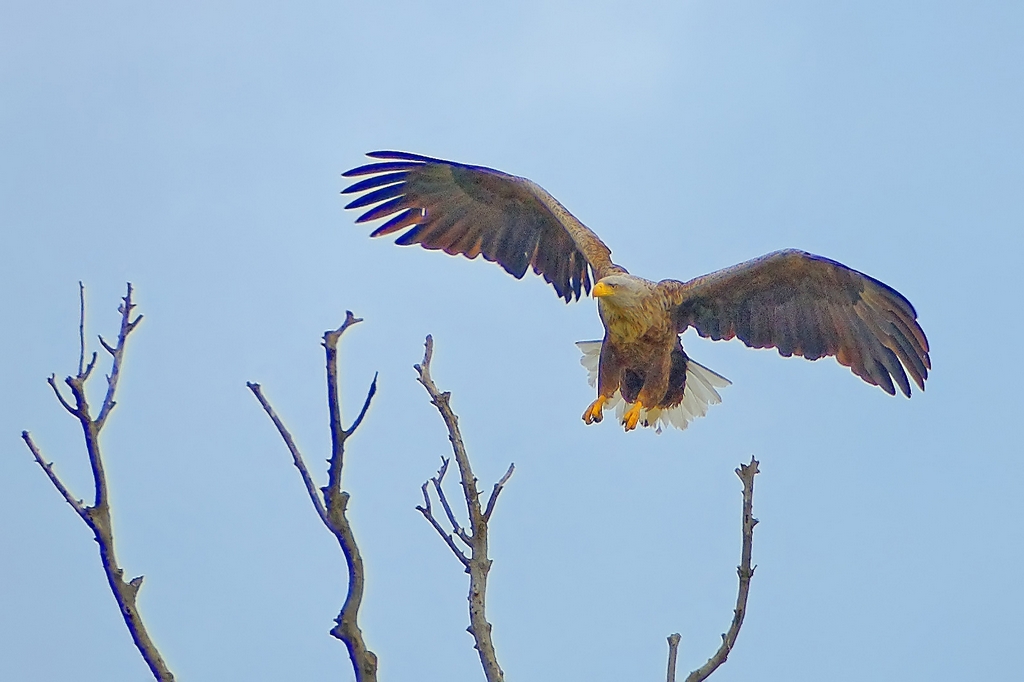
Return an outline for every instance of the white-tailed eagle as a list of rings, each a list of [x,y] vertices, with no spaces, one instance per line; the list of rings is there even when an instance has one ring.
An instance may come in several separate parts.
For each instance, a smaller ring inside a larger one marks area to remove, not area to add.
[[[665,423],[684,429],[691,418],[705,414],[708,404],[721,401],[716,390],[729,381],[693,361],[684,353],[679,336],[689,327],[714,340],[738,338],[752,348],[776,347],[782,356],[799,355],[811,360],[831,355],[865,381],[894,396],[897,387],[909,398],[911,379],[922,391],[931,365],[928,342],[909,301],[888,285],[835,261],[798,250],[782,250],[685,282],[670,280],[654,282],[632,275],[611,260],[611,250],[553,197],[532,181],[487,168],[395,151],[369,152],[368,157],[383,160],[346,171],[345,177],[366,177],[345,188],[344,193],[364,193],[345,207],[352,209],[370,207],[356,222],[390,218],[370,235],[381,236],[409,228],[396,242],[496,262],[517,279],[532,268],[568,303],[588,292],[596,298],[605,333],[603,341],[579,343],[593,384],[596,375],[598,396],[582,415],[587,424],[602,421],[603,409],[618,406],[620,418],[627,432],[639,424],[659,428]]]

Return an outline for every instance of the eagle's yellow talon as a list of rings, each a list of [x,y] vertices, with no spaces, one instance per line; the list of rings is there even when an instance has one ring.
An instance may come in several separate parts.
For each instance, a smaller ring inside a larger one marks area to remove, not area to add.
[[[603,409],[605,404],[608,400],[608,398],[604,396],[599,396],[587,409],[583,414],[582,418],[586,424],[590,424],[603,421]]]
[[[623,416],[623,424],[626,431],[630,431],[636,428],[640,418],[640,413],[643,408],[643,406],[638,399],[633,405]]]

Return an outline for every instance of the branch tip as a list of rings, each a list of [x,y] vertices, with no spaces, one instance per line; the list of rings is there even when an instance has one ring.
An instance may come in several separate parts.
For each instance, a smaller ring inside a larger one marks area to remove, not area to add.
[[[345,431],[346,437],[353,434],[362,422],[370,406],[372,400],[376,393],[377,389],[378,372],[375,372],[374,377],[369,388],[363,405],[356,419],[349,428]]]
[[[112,356],[116,355],[116,350],[104,339],[102,335],[99,335],[98,338],[99,342],[104,349]]]
[[[676,670],[678,650],[681,639],[680,633],[673,633],[667,637],[669,648],[667,674],[667,682],[675,682],[676,678]]]
[[[487,682],[503,682],[505,676],[498,663],[491,633],[491,624],[486,620],[485,607],[487,576],[492,563],[488,556],[488,520],[498,493],[511,475],[513,466],[494,487],[486,512],[481,509],[480,494],[458,425],[458,417],[451,409],[449,392],[440,392],[430,376],[430,365],[433,353],[433,338],[427,334],[424,345],[424,355],[421,363],[414,365],[419,381],[424,387],[446,426],[455,459],[459,468],[461,484],[467,507],[471,536],[459,527],[441,486],[441,481],[447,469],[448,461],[442,457],[442,466],[436,477],[431,480],[458,537],[469,546],[472,555],[468,558],[456,545],[453,537],[442,529],[432,514],[420,507],[421,512],[462,562],[470,578],[469,596],[470,626],[466,629],[474,637],[474,647],[478,652]]]
[[[264,396],[260,384],[253,382],[246,383],[277,428],[293,457],[293,462],[299,471],[310,498],[321,520],[338,542],[344,555],[348,572],[348,588],[345,601],[329,634],[346,644],[357,682],[376,682],[378,657],[367,647],[357,621],[364,590],[365,574],[362,557],[346,512],[350,495],[341,489],[345,441],[359,426],[366,414],[377,388],[377,374],[373,378],[360,414],[347,431],[342,426],[341,407],[338,386],[337,348],[340,337],[349,327],[363,320],[354,316],[351,311],[346,311],[345,321],[336,329],[324,332],[321,345],[325,348],[331,451],[328,460],[328,484],[317,489],[302,456],[287,429]]]
[[[753,529],[757,522],[752,515],[752,507],[755,477],[759,472],[757,460],[752,456],[749,464],[742,464],[735,470],[743,485],[742,539],[741,562],[737,569],[739,584],[736,604],[732,621],[728,631],[722,634],[722,642],[717,652],[702,666],[688,675],[685,682],[702,682],[726,661],[735,643],[744,619],[750,584],[755,568],[751,564]],[[669,676],[669,682],[674,681]]]
[[[86,309],[84,284],[79,281],[80,306],[78,367],[76,376],[65,377],[64,383],[69,387],[75,403],[74,408],[63,395],[57,384],[55,375],[51,374],[47,381],[61,405],[79,421],[83,429],[86,449],[93,476],[95,499],[89,507],[73,496],[56,473],[51,462],[47,462],[27,431],[22,431],[22,437],[37,462],[53,485],[91,530],[100,551],[100,559],[111,590],[137,648],[156,679],[161,682],[172,682],[174,677],[148,633],[136,603],[136,594],[144,579],[140,576],[127,583],[123,579],[124,571],[118,564],[114,548],[114,538],[104,465],[98,436],[113,405],[118,375],[127,336],[134,326],[130,319],[132,289],[130,282],[124,303],[117,308],[122,317],[117,345],[113,348],[100,337],[101,345],[111,353],[113,360],[106,393],[98,417],[92,418],[86,395],[86,384],[96,365],[99,355],[94,352],[87,364],[85,336]]]
[[[484,519],[489,521],[491,517],[499,495],[514,472],[515,468],[514,463],[510,463],[509,468],[499,481],[495,483],[485,509],[484,514]]]
[[[86,347],[85,336],[85,289],[84,284],[80,279],[79,283],[80,305],[80,318],[79,331],[80,349],[78,369],[78,375],[82,376],[85,370],[84,366],[85,362]]]
[[[274,425],[293,458],[293,463],[299,472],[309,497],[318,515],[324,523],[328,523],[327,511],[301,453],[296,444],[291,434],[268,400],[264,395],[260,384],[253,382],[247,382],[247,386],[254,395]]]

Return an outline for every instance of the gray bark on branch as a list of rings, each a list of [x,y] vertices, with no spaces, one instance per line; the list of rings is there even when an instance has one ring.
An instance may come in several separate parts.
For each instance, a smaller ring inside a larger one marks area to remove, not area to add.
[[[143,581],[142,575],[126,582],[116,557],[108,488],[99,436],[116,403],[115,396],[128,337],[142,320],[141,314],[133,319],[132,284],[127,284],[127,293],[118,309],[121,319],[116,345],[112,346],[99,336],[100,345],[112,356],[111,372],[107,377],[107,389],[97,417],[93,419],[85,388],[98,359],[95,352],[86,364],[85,309],[84,287],[80,281],[80,321],[79,330],[80,350],[77,374],[64,379],[71,393],[71,400],[65,398],[54,376],[48,377],[48,382],[62,406],[80,421],[94,483],[94,503],[89,505],[74,497],[56,473],[51,462],[47,461],[27,430],[22,432],[22,437],[34,458],[56,489],[92,531],[99,547],[101,562],[109,585],[135,644],[155,678],[161,682],[173,682],[174,677],[146,629],[137,605],[137,597]]]
[[[492,637],[492,626],[486,619],[486,599],[487,579],[492,562],[488,557],[488,524],[500,493],[514,472],[514,464],[510,465],[503,477],[495,484],[485,507],[481,506],[477,482],[458,425],[458,418],[450,407],[450,393],[439,391],[431,378],[430,367],[433,351],[432,336],[426,336],[424,360],[415,367],[419,382],[423,385],[446,425],[456,461],[460,471],[461,482],[470,523],[469,534],[458,523],[445,496],[442,484],[449,460],[442,458],[443,463],[437,475],[422,486],[424,505],[416,508],[436,530],[463,565],[470,577],[469,600],[470,624],[468,631],[474,638],[474,647],[478,652],[487,682],[503,682],[504,676],[497,659]],[[428,490],[430,481],[434,484],[435,491],[452,526],[452,533],[447,533],[433,515]],[[470,549],[469,557],[456,545],[455,538],[462,540]]]
[[[685,682],[701,682],[707,678],[726,661],[735,643],[745,617],[750,584],[756,566],[751,566],[753,537],[753,529],[759,521],[752,515],[752,508],[755,476],[759,473],[758,462],[753,456],[749,464],[742,464],[735,470],[743,485],[742,538],[741,561],[737,569],[739,580],[737,600],[733,618],[728,631],[722,635],[722,642],[718,650],[705,664],[688,675]],[[669,636],[669,649],[668,682],[675,682],[675,669],[680,637],[679,633]]]
[[[352,528],[346,514],[350,495],[341,488],[346,441],[362,423],[376,392],[377,375],[375,375],[358,416],[348,429],[343,428],[339,393],[337,347],[342,334],[350,327],[362,321],[347,310],[345,320],[339,328],[324,332],[322,344],[326,353],[327,396],[329,409],[329,424],[332,444],[328,467],[328,484],[318,489],[301,453],[291,434],[264,395],[259,383],[247,382],[247,386],[253,393],[277,429],[290,453],[302,479],[308,495],[320,519],[337,540],[345,558],[348,571],[348,589],[345,601],[330,633],[346,645],[357,682],[377,682],[378,657],[368,648],[358,624],[358,614],[364,592],[365,574],[363,560]]]

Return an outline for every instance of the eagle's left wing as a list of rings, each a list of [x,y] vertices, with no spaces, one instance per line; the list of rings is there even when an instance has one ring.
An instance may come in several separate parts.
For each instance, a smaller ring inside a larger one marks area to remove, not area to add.
[[[895,384],[908,397],[911,391],[907,373],[922,390],[931,365],[928,342],[910,302],[895,290],[881,282],[837,262],[798,250],[783,250],[683,283],[669,280],[660,283],[679,333],[692,326],[701,335],[715,340],[737,338],[753,348],[776,347],[782,356],[799,355],[811,360],[831,355],[867,382],[895,395]]]

